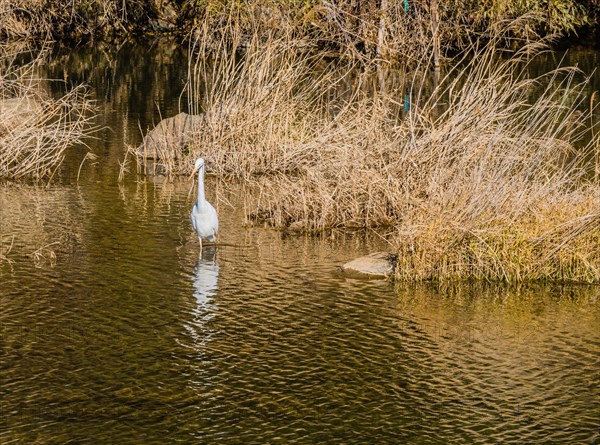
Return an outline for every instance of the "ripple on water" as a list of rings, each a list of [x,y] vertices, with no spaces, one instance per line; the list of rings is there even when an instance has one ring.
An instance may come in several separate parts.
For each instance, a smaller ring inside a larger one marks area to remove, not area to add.
[[[76,248],[61,252],[54,267],[35,268],[28,258],[17,258],[11,269],[3,268],[0,313],[2,332],[1,386],[3,443],[92,443],[278,443],[590,443],[600,420],[600,348],[598,288],[569,289],[534,287],[510,291],[501,288],[468,286],[448,291],[421,286],[395,288],[392,284],[348,279],[335,272],[338,265],[368,250],[362,240],[352,237],[335,240],[280,237],[277,232],[260,228],[242,228],[240,214],[222,205],[221,246],[205,249],[201,256],[187,220],[190,203],[183,192],[164,200],[157,191],[137,200],[135,191],[104,186],[100,194],[92,185],[54,204],[76,218],[81,201],[88,203],[77,229]],[[56,230],[50,220],[31,245]]]

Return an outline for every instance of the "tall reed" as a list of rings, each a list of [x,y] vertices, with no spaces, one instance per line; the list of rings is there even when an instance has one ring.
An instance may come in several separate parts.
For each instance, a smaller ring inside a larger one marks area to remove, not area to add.
[[[326,94],[344,79],[339,70],[322,56],[304,49],[304,41],[287,38],[280,39],[269,37],[264,40],[256,36],[244,45],[242,53],[240,39],[222,40],[217,47],[206,47],[207,39],[200,37],[192,47],[189,69],[189,109],[196,114],[204,113],[203,126],[196,131],[190,146],[191,152],[202,153],[208,160],[209,169],[218,174],[247,179],[257,174],[281,172],[290,174],[304,162],[309,162],[316,153],[313,146],[331,123],[324,110]],[[189,156],[173,167],[178,171],[187,171],[191,166]]]
[[[434,33],[445,50],[467,47],[490,29],[502,27],[520,17],[528,17],[520,22],[522,26],[511,28],[510,39],[535,39],[538,35],[574,34],[587,26],[594,25],[597,19],[598,4],[593,0],[574,2],[570,0],[531,0],[527,1],[491,0],[483,2],[416,0],[365,1],[345,0],[328,1],[318,0],[287,0],[283,1],[261,0],[250,2],[215,0],[207,0],[202,2],[184,1],[178,11],[179,21],[184,26],[206,26],[212,31],[206,37],[210,43],[216,43],[222,38],[232,38],[240,34],[245,41],[256,35],[292,35],[297,38],[303,38],[322,49],[331,50],[365,61],[380,60],[399,61],[405,64],[417,61],[429,46]],[[434,10],[440,19],[434,21]]]

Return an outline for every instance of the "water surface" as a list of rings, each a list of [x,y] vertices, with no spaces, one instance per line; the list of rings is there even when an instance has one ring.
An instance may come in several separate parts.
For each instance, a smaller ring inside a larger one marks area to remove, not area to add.
[[[100,159],[85,164],[78,182],[77,174],[84,149],[74,152],[52,186],[0,185],[0,233],[4,253],[10,240],[13,249],[0,266],[0,443],[48,444],[53,443],[380,443],[447,444],[600,443],[600,288],[596,286],[523,286],[517,289],[483,284],[439,287],[430,285],[407,286],[345,278],[337,267],[353,257],[387,247],[378,234],[351,234],[325,238],[287,237],[269,228],[244,226],[243,203],[235,189],[210,179],[206,192],[220,213],[220,245],[201,254],[187,218],[194,200],[190,182],[153,182],[130,173],[121,185],[116,179],[125,144],[137,144],[142,139],[138,129],[178,111],[186,70],[184,53],[168,43],[64,52],[48,70],[65,70],[73,81],[88,80],[101,108],[98,123],[106,127],[91,144]]]

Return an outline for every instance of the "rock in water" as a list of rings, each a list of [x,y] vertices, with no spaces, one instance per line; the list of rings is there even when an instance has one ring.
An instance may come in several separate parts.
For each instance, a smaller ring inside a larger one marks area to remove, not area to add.
[[[397,261],[397,255],[387,252],[377,252],[353,260],[343,265],[342,269],[345,273],[362,276],[369,278],[386,278],[392,275],[394,272]]]
[[[146,135],[142,143],[137,149],[137,154],[144,159],[163,160],[171,160],[181,158],[186,145],[192,138],[195,131],[199,131],[205,123],[205,114],[191,115],[182,112],[173,117],[163,119],[151,130]]]

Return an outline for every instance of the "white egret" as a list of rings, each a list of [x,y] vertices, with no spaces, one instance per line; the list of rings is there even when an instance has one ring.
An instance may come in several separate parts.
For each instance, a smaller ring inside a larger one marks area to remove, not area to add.
[[[204,186],[204,172],[205,164],[203,158],[198,158],[195,163],[195,167],[192,176],[198,171],[198,188],[197,201],[193,207],[191,213],[191,223],[199,239],[200,245],[200,249],[202,249],[202,239],[212,242],[215,241],[218,228],[218,218],[217,213],[213,206],[205,199]]]

